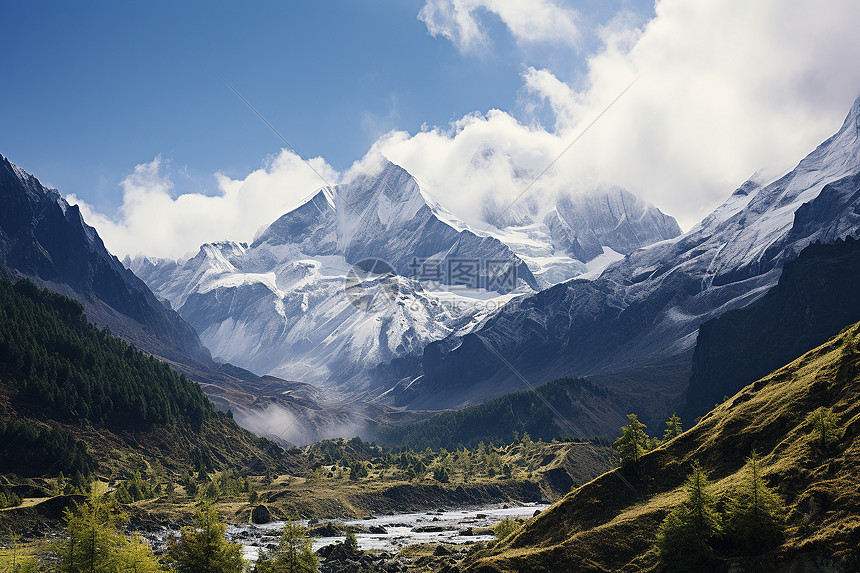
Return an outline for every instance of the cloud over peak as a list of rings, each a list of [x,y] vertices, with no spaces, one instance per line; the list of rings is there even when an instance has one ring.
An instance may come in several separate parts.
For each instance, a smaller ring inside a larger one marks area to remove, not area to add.
[[[305,198],[326,184],[317,173],[332,185],[338,182],[339,174],[320,157],[309,160],[312,170],[298,155],[283,149],[279,154],[268,159],[265,166],[252,172],[243,179],[232,179],[216,173],[216,191],[210,195],[199,193],[176,193],[170,174],[170,165],[160,157],[139,165],[121,182],[122,204],[113,216],[103,214],[73,195],[67,197],[69,203],[79,205],[86,221],[96,227],[109,249],[120,256],[143,254],[148,256],[178,258],[193,252],[203,243],[221,240],[250,241],[258,230],[297,205]]]
[[[690,228],[750,176],[765,167],[769,176],[781,175],[839,127],[860,89],[860,38],[854,22],[860,21],[860,4],[853,0],[833,0],[825,10],[814,0],[786,3],[782,0],[658,0],[654,18],[643,25],[622,13],[597,31],[601,44],[585,61],[586,74],[575,83],[554,70],[523,65],[523,110],[479,110],[443,126],[424,127],[417,134],[393,129],[378,138],[368,153],[342,176],[347,179],[374,166],[382,155],[408,170],[431,195],[455,215],[478,229],[486,226],[488,205],[501,208],[515,199],[556,157],[560,160],[530,189],[531,200],[551,201],[556,195],[610,186],[622,187],[678,219],[683,228]],[[244,241],[325,183],[296,155],[284,150],[245,178],[234,180],[218,174],[213,194],[178,193],[161,158],[139,166],[122,182],[123,204],[114,215],[105,215],[82,203],[83,216],[99,230],[109,248],[121,255],[180,256],[209,241],[225,239]],[[467,51],[489,42],[482,18],[494,13],[520,42],[575,39],[576,14],[554,2],[522,3],[497,0],[428,0],[419,15],[432,35],[446,38]],[[638,82],[559,159],[559,155],[635,77]],[[333,185],[343,178],[320,157],[309,162]]]

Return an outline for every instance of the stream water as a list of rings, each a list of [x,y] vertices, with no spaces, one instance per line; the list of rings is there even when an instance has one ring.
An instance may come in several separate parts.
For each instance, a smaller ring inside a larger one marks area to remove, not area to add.
[[[497,506],[469,509],[386,515],[357,520],[328,520],[337,524],[356,526],[360,530],[356,534],[360,550],[378,550],[396,553],[405,546],[420,543],[445,543],[460,544],[494,539],[491,535],[474,535],[468,530],[491,527],[505,518],[532,517],[536,511],[542,511],[550,506],[546,504],[525,504],[511,507]],[[242,544],[246,559],[256,562],[261,547],[271,547],[277,544],[284,525],[282,521],[261,525],[229,526],[227,532],[229,538]],[[315,538],[313,550],[344,540],[344,536]],[[310,523],[306,520],[295,522],[301,525],[312,527],[323,523]],[[362,531],[381,528],[386,532],[370,533]]]

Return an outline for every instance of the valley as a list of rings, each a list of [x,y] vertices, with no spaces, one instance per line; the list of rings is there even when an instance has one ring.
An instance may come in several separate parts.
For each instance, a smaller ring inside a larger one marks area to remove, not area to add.
[[[767,83],[765,65],[722,83],[681,57],[723,61],[723,52],[672,42],[683,27],[662,25],[704,10],[726,9],[682,0],[603,7],[611,21],[588,3],[427,1],[417,15],[410,4],[409,26],[400,19],[403,4],[351,7],[372,38],[357,43],[343,26],[304,36],[316,21],[292,17],[314,6],[258,6],[260,12],[287,10],[278,40],[291,47],[288,70],[275,65],[265,35],[202,27],[223,40],[181,49],[173,27],[185,22],[154,6],[166,29],[146,23],[145,37],[164,38],[171,60],[137,49],[167,70],[175,59],[187,67],[148,81],[164,92],[143,102],[119,88],[147,91],[139,81],[91,80],[105,109],[133,101],[137,108],[92,120],[49,153],[55,133],[0,132],[0,573],[854,573],[860,571],[860,98],[845,59],[837,86],[807,60],[840,60],[808,47],[826,44],[838,21],[793,57],[787,48],[809,31],[783,20],[794,8],[779,6],[778,25],[733,39],[729,68],[748,64],[758,45],[793,30],[781,49],[784,78]],[[182,84],[181,75],[211,74],[222,68],[228,94],[247,117],[234,118],[202,89],[168,115],[158,98]],[[522,85],[515,97],[485,112],[467,97],[507,86],[490,72],[505,61]],[[79,61],[104,58],[105,47],[134,39],[141,13],[117,18],[106,10],[91,20],[119,34]],[[274,102],[231,81],[238,61],[248,81],[276,68],[288,84]],[[58,105],[57,94],[79,106],[80,80],[60,82],[71,89],[33,90],[31,122]],[[332,145],[333,158],[300,154],[274,126],[284,124],[303,133],[309,150]],[[117,152],[83,162],[77,154],[106,129]],[[704,11],[697,29],[703,47],[732,36]],[[220,167],[204,182],[185,141],[195,141]],[[389,47],[376,64],[353,78],[368,42]],[[420,121],[405,107],[420,99],[448,126]],[[247,9],[201,10],[192,19],[247,18]],[[412,63],[414,55],[443,40],[456,61],[444,50]],[[568,61],[574,80],[561,80],[546,66]],[[246,136],[258,127],[279,147],[261,147]],[[726,17],[734,33],[762,14]],[[38,46],[18,41],[9,68]],[[78,62],[62,71],[71,78],[82,74]],[[393,82],[408,62],[411,80]],[[78,111],[64,111],[58,134]]]

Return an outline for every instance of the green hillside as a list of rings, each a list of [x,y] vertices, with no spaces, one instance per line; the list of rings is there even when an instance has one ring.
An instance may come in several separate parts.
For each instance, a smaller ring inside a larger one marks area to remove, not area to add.
[[[619,400],[609,390],[584,379],[562,378],[542,385],[533,390],[523,390],[503,395],[488,402],[459,410],[442,413],[420,422],[387,430],[380,436],[380,441],[419,449],[444,447],[450,449],[460,446],[473,447],[482,442],[511,442],[526,432],[535,439],[550,441],[555,438],[590,438],[596,427],[610,436],[626,419]]]
[[[197,384],[174,372],[168,365],[135,349],[124,341],[89,323],[79,302],[38,287],[26,280],[15,282],[0,277],[0,444],[0,473],[27,477],[98,472],[110,475],[122,468],[125,459],[142,456],[176,472],[184,469],[259,468],[282,466],[285,462],[282,449],[239,428],[229,416],[216,411]]]
[[[480,552],[470,560],[469,569],[475,571],[657,571],[664,570],[655,542],[661,522],[684,501],[686,480],[696,460],[711,480],[716,513],[724,518],[745,475],[745,461],[755,451],[761,456],[759,469],[766,485],[774,488],[787,506],[784,537],[774,548],[733,546],[728,537],[714,539],[712,543],[717,562],[713,570],[752,571],[860,571],[860,430],[860,323],[776,372],[748,386],[707,414],[695,427],[643,456],[638,464],[613,470],[577,489],[494,548]],[[831,408],[835,424],[829,445],[823,445],[810,415],[821,407]]]

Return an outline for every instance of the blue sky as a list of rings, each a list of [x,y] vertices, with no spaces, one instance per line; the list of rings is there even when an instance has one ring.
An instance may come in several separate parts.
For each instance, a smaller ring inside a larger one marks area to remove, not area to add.
[[[569,78],[582,72],[582,51],[537,47],[524,54],[497,20],[485,18],[493,38],[492,50],[479,54],[461,54],[453,44],[433,38],[417,17],[422,1],[393,0],[369,2],[270,2],[248,3],[206,2],[94,2],[72,3],[4,2],[5,27],[0,42],[6,80],[0,94],[4,128],[0,132],[0,153],[67,193],[73,193],[102,209],[116,208],[120,200],[118,184],[133,166],[160,154],[171,161],[175,183],[184,190],[206,190],[216,170],[235,177],[248,173],[283,145],[224,84],[228,80],[305,156],[323,156],[340,171],[362,156],[377,137],[394,128],[416,132],[422,124],[444,125],[474,111],[517,109],[523,64],[558,67]],[[610,18],[619,8],[629,6],[645,13],[651,8],[623,2],[584,2],[594,22]]]
[[[371,2],[31,2],[4,0],[0,47],[4,75],[0,92],[0,153],[76,201],[114,253],[175,256],[194,251],[203,240],[244,240],[322,184],[228,88],[225,79],[241,92],[305,158],[318,157],[317,168],[335,183],[348,175],[353,162],[381,155],[404,166],[459,218],[478,226],[485,204],[514,198],[633,78],[639,81],[532,190],[548,202],[560,192],[584,192],[607,185],[620,185],[675,216],[688,229],[756,170],[777,176],[837,129],[860,88],[860,38],[853,23],[860,20],[860,2],[833,0],[824,11],[814,0],[656,0],[383,0]],[[497,151],[492,162],[479,167],[473,159],[486,150]]]

